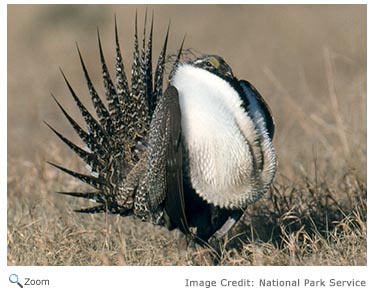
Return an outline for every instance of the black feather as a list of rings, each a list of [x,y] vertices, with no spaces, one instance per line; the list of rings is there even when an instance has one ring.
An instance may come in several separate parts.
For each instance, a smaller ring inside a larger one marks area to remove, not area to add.
[[[89,185],[99,190],[101,190],[110,185],[102,178],[98,178],[91,176],[82,174],[68,169],[53,163],[49,162],[46,162],[49,164],[72,176]]]
[[[107,135],[105,131],[101,126],[82,103],[74,91],[66,77],[63,72],[62,69],[60,69],[64,79],[73,98],[80,112],[86,123],[88,130],[89,134],[91,134],[97,143],[99,145],[103,147],[107,146],[108,145],[113,145],[110,141],[110,139]]]
[[[74,210],[74,212],[81,213],[87,213],[91,214],[100,213],[105,213],[107,212],[107,208],[106,205],[97,205],[99,206],[89,208],[85,208]]]
[[[145,92],[145,97],[148,103],[150,111],[150,115],[151,117],[153,113],[155,108],[155,104],[152,98],[153,87],[152,66],[152,48],[153,30],[154,14],[152,14],[151,26],[148,40],[145,58],[145,83],[146,87]]]
[[[117,137],[122,138],[126,135],[125,128],[127,128],[129,123],[128,107],[130,102],[130,92],[127,79],[125,72],[122,55],[119,42],[117,22],[115,17],[115,31],[116,53],[116,83],[118,99],[120,105],[122,110],[125,111],[121,114],[122,118],[122,121],[124,129],[117,131]]]
[[[122,114],[124,111],[119,101],[118,96],[116,90],[109,73],[104,56],[99,32],[97,29],[97,36],[98,40],[99,52],[101,62],[102,70],[102,75],[106,92],[106,98],[108,103],[110,116],[112,120],[116,130],[117,131],[123,130],[125,126],[122,118]]]
[[[180,62],[181,56],[183,49],[184,42],[186,37],[186,35],[185,34],[181,44],[177,55],[169,75],[169,82],[170,82],[174,75]]]
[[[82,140],[92,152],[93,153],[100,157],[100,159],[105,160],[108,158],[108,154],[106,149],[101,146],[96,140],[96,139],[93,135],[86,132],[79,126],[76,122],[64,109],[55,97],[52,94],[52,97],[67,119],[72,126],[75,131]]]
[[[137,13],[136,11],[135,20],[135,26],[134,43],[133,62],[132,67],[131,80],[132,96],[133,96],[137,97],[139,92],[139,86],[138,84],[140,79],[140,73],[141,65],[140,58],[138,41],[137,26]]]
[[[163,85],[163,80],[164,68],[165,64],[167,47],[168,39],[169,34],[170,24],[169,24],[166,35],[162,50],[158,58],[158,60],[155,75],[155,80],[154,91],[152,101],[153,99],[152,104],[156,105],[158,101],[162,95]]]
[[[44,122],[61,140],[70,148],[81,158],[85,161],[85,163],[92,167],[93,171],[98,171],[103,168],[103,165],[100,163],[95,155],[84,150],[76,145],[61,134],[57,131],[50,125],[46,122],[44,120]]]
[[[118,32],[117,21],[115,17],[115,34],[116,50],[117,70],[117,90],[122,89],[123,93],[127,95],[126,99],[128,100],[130,91],[129,89],[128,82],[123,63],[123,60],[119,42]],[[119,93],[121,91],[118,91],[118,95]]]
[[[73,197],[87,199],[95,201],[101,203],[105,203],[106,199],[106,196],[101,192],[56,192],[59,194],[71,196]]]
[[[94,87],[89,75],[81,54],[79,47],[77,46],[78,53],[80,60],[81,64],[85,77],[88,89],[90,93],[91,99],[93,103],[96,113],[99,119],[100,123],[105,129],[108,134],[114,134],[114,128],[113,123],[110,117],[110,115],[104,104],[98,94]]]

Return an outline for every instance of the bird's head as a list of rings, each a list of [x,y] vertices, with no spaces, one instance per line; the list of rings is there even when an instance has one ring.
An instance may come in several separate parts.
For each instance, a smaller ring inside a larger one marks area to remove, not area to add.
[[[203,56],[198,58],[192,62],[193,65],[199,68],[201,68],[210,72],[226,80],[230,80],[234,79],[234,76],[231,69],[228,65],[224,60],[224,59],[219,56],[215,55],[205,55]]]

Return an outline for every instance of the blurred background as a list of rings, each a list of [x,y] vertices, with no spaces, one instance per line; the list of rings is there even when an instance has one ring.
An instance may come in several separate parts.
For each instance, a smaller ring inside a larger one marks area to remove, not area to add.
[[[356,168],[364,175],[366,158],[366,5],[146,5],[116,5],[8,5],[8,158],[16,157],[32,163],[36,153],[57,140],[41,121],[45,120],[66,134],[73,133],[51,98],[51,92],[75,115],[76,111],[59,71],[61,67],[82,99],[91,107],[75,47],[78,42],[91,75],[99,91],[103,92],[97,46],[96,29],[100,30],[108,63],[114,75],[114,15],[117,15],[122,48],[125,53],[126,68],[130,71],[135,11],[139,17],[139,30],[142,31],[144,14],[147,6],[149,13],[154,11],[154,55],[158,55],[169,21],[171,25],[168,53],[174,54],[186,33],[185,48],[192,49],[195,54],[209,53],[221,55],[229,64],[237,77],[248,80],[260,91],[271,107],[276,123],[275,146],[279,156],[279,172],[289,175],[310,172],[314,165],[312,160],[317,157],[319,164],[339,170],[343,167]]]
[[[63,164],[69,168],[84,171],[82,163],[43,123],[44,119],[67,137],[81,143],[51,97],[52,92],[78,123],[82,121],[59,71],[61,67],[82,101],[92,110],[76,48],[78,43],[93,81],[99,93],[104,96],[96,33],[99,28],[108,65],[113,76],[115,67],[114,16],[117,17],[122,51],[128,75],[132,59],[134,23],[136,11],[139,19],[139,32],[143,31],[143,20],[147,7],[149,17],[154,11],[154,58],[160,51],[168,25],[171,22],[168,53],[175,54],[184,36],[186,40],[184,47],[195,54],[217,54],[224,58],[238,78],[250,81],[259,91],[272,109],[276,125],[274,144],[279,161],[276,183],[292,188],[299,182],[302,187],[298,196],[304,197],[303,186],[309,186],[308,178],[314,181],[317,195],[318,181],[322,180],[328,192],[347,203],[355,188],[359,197],[364,196],[366,180],[367,142],[367,79],[367,5],[114,5],[8,5],[8,95],[7,100],[8,139],[8,264],[112,264],[104,257],[82,255],[82,249],[101,249],[100,241],[104,241],[108,253],[126,253],[131,264],[173,264],[177,261],[140,260],[149,257],[139,253],[139,262],[133,262],[126,249],[143,249],[144,241],[151,239],[149,256],[159,251],[159,257],[167,257],[163,254],[173,248],[168,247],[169,233],[131,220],[110,219],[122,240],[110,240],[107,218],[101,215],[92,217],[75,214],[72,210],[80,207],[80,202],[55,197],[54,191],[75,191],[78,182],[47,165],[46,161]],[[352,257],[344,252],[337,259],[326,263],[339,264],[341,257]],[[349,263],[365,264],[364,255],[356,252],[363,260]],[[358,180],[352,183],[345,175],[353,175]],[[77,241],[76,236],[83,235],[83,239]]]

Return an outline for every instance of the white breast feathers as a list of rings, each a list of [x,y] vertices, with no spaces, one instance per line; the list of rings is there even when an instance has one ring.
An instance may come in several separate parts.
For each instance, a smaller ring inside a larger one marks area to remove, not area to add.
[[[200,196],[208,202],[224,208],[237,208],[245,206],[259,198],[267,191],[269,186],[268,181],[272,182],[273,177],[262,177],[263,171],[267,173],[268,168],[274,173],[276,163],[267,168],[270,157],[274,158],[274,152],[270,140],[266,134],[262,135],[260,130],[252,119],[241,106],[242,102],[238,92],[226,81],[208,71],[186,64],[178,67],[171,83],[178,89],[182,120],[182,130],[184,143],[189,161],[189,176],[193,187]]]

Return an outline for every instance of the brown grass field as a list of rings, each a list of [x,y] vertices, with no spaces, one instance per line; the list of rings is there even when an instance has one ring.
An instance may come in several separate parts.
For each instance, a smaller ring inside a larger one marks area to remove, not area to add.
[[[154,11],[155,21],[154,51],[158,54],[169,20],[171,25],[168,53],[174,54],[186,32],[186,47],[196,53],[213,53],[223,56],[238,77],[251,81],[270,104],[276,122],[275,146],[279,159],[279,168],[271,192],[249,208],[226,242],[221,265],[367,265],[367,172],[367,79],[367,17],[365,5],[206,5],[199,6],[163,5],[149,6],[149,11]],[[91,106],[75,47],[78,42],[96,86],[103,94],[95,28],[99,27],[109,68],[114,70],[114,13],[117,17],[127,70],[131,62],[135,10],[143,20],[145,6],[8,5],[8,163],[8,201],[7,205],[8,237],[8,265],[213,265],[208,253],[198,247],[190,247],[185,251],[178,251],[178,233],[132,219],[108,215],[85,215],[72,212],[86,203],[58,195],[56,191],[76,190],[81,184],[46,164],[48,160],[84,172],[84,165],[48,129],[41,121],[46,120],[65,135],[79,141],[50,97],[51,91],[76,119],[80,117],[57,68],[62,67],[76,91],[87,105]]]

